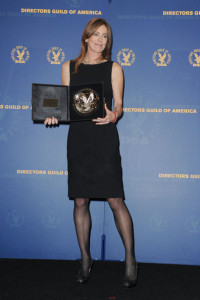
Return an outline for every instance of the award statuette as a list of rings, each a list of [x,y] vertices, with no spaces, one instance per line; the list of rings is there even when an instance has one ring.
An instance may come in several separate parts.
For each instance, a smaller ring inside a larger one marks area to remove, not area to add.
[[[104,106],[104,88],[103,83],[88,84],[80,85],[67,86],[57,85],[37,84],[33,83],[32,86],[32,118],[34,122],[43,122],[47,117],[51,117],[53,116],[59,120],[60,123],[64,122],[78,121],[89,120],[100,117],[104,117],[105,113]]]

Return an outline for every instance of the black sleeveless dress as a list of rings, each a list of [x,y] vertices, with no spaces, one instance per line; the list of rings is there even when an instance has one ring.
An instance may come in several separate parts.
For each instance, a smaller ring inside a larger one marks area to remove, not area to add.
[[[68,164],[68,194],[69,198],[113,198],[124,197],[122,177],[121,159],[119,151],[119,139],[117,129],[115,123],[110,123],[106,125],[96,125],[96,123],[92,121],[83,121],[79,122],[71,122],[68,134],[67,150]],[[77,73],[73,73],[75,65],[74,61],[70,61],[70,85],[104,82],[104,89],[105,101],[109,109],[112,110],[112,91],[111,78],[112,62],[110,61],[94,65],[80,64]]]

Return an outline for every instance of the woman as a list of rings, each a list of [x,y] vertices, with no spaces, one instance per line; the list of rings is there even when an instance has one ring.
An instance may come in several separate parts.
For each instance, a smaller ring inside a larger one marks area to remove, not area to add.
[[[82,284],[88,281],[93,262],[90,252],[90,243],[91,219],[89,207],[90,199],[98,198],[107,199],[113,213],[116,226],[122,239],[125,249],[125,276],[123,280],[123,287],[127,288],[135,285],[137,277],[137,266],[135,258],[134,247],[133,224],[130,214],[124,202],[124,195],[122,179],[121,160],[119,150],[119,144],[117,128],[115,123],[122,114],[123,74],[122,69],[120,65],[110,60],[112,40],[112,35],[110,26],[104,19],[94,18],[88,22],[82,35],[81,48],[81,53],[75,60],[65,62],[62,67],[62,85],[75,85],[91,83],[104,82],[105,109],[106,113],[105,118],[98,118],[91,121],[71,122],[68,135],[68,189],[69,197],[74,199],[74,219],[76,231],[81,253],[81,268],[78,275],[77,282]],[[45,120],[45,125],[57,124],[58,120],[53,117]],[[112,111],[112,98],[114,99]]]

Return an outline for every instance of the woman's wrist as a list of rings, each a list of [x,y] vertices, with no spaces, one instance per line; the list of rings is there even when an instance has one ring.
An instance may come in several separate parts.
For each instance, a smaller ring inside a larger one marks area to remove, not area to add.
[[[112,122],[113,123],[115,123],[117,119],[117,113],[114,111],[113,110],[114,118]]]

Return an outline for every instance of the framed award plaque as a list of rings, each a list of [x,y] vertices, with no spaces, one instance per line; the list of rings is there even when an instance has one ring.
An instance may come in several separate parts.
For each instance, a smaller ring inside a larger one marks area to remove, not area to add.
[[[43,122],[48,117],[54,117],[58,119],[60,123],[64,122],[91,120],[95,118],[99,117],[103,118],[105,116],[104,103],[104,87],[103,83],[88,84],[80,85],[65,86],[61,85],[52,85],[32,83],[32,120],[35,122]]]

